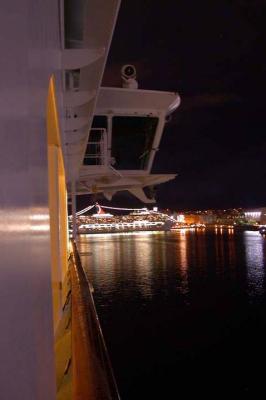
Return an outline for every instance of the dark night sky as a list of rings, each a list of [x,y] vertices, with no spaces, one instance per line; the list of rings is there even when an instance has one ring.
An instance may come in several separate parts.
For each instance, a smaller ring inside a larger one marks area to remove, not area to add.
[[[159,186],[157,193],[158,206],[179,209],[197,209],[239,207],[252,207],[266,204],[266,168],[265,163],[266,141],[265,103],[266,83],[266,0],[259,0],[124,0],[122,3],[105,73],[103,85],[120,86],[120,67],[126,63],[133,63],[137,66],[139,86],[144,89],[179,91],[182,103],[166,127],[154,164],[153,172],[164,173],[179,173],[178,177],[172,182]],[[123,204],[123,197],[114,196],[112,204]],[[137,205],[133,198],[128,204]]]

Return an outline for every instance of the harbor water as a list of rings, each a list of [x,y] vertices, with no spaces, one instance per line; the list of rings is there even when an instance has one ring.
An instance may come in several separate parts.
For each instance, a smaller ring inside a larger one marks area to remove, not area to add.
[[[94,288],[94,299],[122,399],[177,399],[181,396],[194,394],[212,398],[228,395],[247,394],[249,398],[256,398],[255,394],[265,390],[264,373],[266,358],[266,280],[265,276],[266,258],[266,240],[256,231],[219,230],[183,230],[172,232],[143,232],[102,235],[80,235],[79,242],[82,263]]]

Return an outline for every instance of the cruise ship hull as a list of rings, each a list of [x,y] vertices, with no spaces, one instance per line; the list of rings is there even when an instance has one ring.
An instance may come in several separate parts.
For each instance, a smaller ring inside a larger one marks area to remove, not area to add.
[[[96,224],[92,224],[84,225],[78,228],[78,234],[93,234],[124,233],[128,232],[149,231],[169,231],[174,224],[170,219],[166,221],[149,223],[145,222],[139,223],[125,223],[103,224],[98,223]]]

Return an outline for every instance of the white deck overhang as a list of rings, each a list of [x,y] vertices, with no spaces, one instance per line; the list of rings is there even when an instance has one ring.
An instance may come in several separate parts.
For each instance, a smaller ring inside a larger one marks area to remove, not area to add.
[[[180,97],[178,93],[136,89],[105,87],[101,87],[97,101],[96,112],[97,114],[110,115],[114,114],[119,115],[130,115],[153,116],[164,116],[174,111],[180,104]]]
[[[76,186],[76,195],[103,193],[108,200],[111,200],[114,194],[121,191],[128,191],[144,203],[152,203],[156,200],[153,198],[148,198],[143,190],[146,187],[151,187],[171,180],[175,178],[177,174],[147,174],[136,171],[119,171],[119,175],[114,171],[110,170],[109,172],[99,171],[98,174],[94,173],[92,174],[89,168],[83,166],[81,173],[80,178]]]
[[[176,93],[133,89],[100,87],[113,32],[121,0],[88,0],[79,14],[74,16],[66,29],[66,22],[62,16],[61,32],[62,42],[61,64],[63,72],[63,114],[61,118],[63,148],[67,181],[70,193],[72,187],[77,186],[76,194],[103,192],[109,199],[116,191],[128,190],[146,202],[150,201],[143,192],[144,187],[162,183],[174,178],[176,175],[152,175],[151,171],[155,155],[158,150],[167,115],[175,110],[180,105],[180,96]],[[123,171],[114,169],[111,162],[112,134],[112,118],[116,116],[157,117],[158,121],[151,148],[144,169]],[[106,134],[108,142],[104,156],[104,165],[83,165],[90,134],[93,118],[96,115],[106,116],[108,120],[108,128]],[[77,31],[80,36],[77,40]]]
[[[82,164],[89,136],[90,127],[92,122],[99,90],[118,13],[120,4],[120,0],[88,0],[77,7],[74,1],[69,3],[70,9],[61,14],[61,36],[62,40],[61,65],[63,76],[63,114],[61,118],[63,148],[65,161],[67,181],[78,180],[80,168]]]

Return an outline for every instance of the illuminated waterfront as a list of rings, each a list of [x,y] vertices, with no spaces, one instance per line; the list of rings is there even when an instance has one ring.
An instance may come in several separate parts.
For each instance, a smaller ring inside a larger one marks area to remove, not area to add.
[[[254,393],[263,386],[263,369],[259,364],[265,360],[266,315],[265,311],[266,295],[265,267],[266,241],[258,232],[218,229],[214,231],[202,231],[184,230],[169,233],[159,232],[80,236],[80,247],[83,263],[94,288],[95,301],[123,399],[177,398],[181,394],[197,393],[203,395]]]

